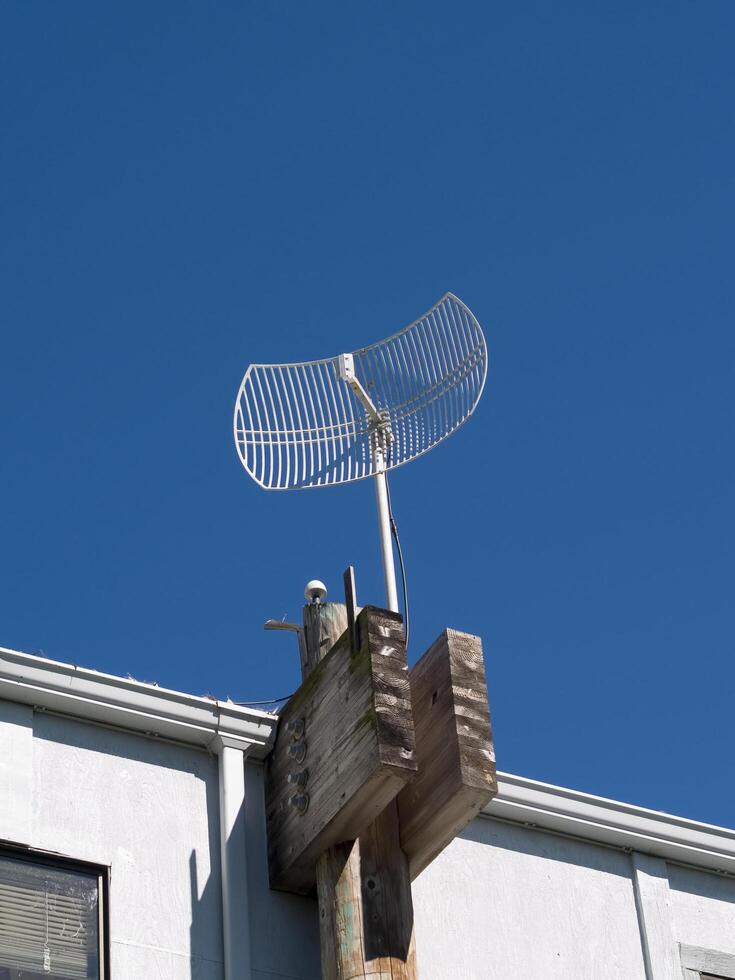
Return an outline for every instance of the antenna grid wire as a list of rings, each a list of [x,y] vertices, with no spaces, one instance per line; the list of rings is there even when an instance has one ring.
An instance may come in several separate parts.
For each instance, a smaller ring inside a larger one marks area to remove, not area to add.
[[[460,427],[472,415],[484,387],[488,363],[486,342],[478,322],[466,305],[449,292],[425,314],[398,333],[352,354],[355,378],[383,419],[390,444],[389,462],[375,437],[375,426],[352,387],[341,380],[338,357],[293,364],[254,364],[249,367],[239,388],[234,415],[234,435],[238,453],[245,470],[262,488],[280,490],[335,485],[365,478],[402,465],[433,448]]]

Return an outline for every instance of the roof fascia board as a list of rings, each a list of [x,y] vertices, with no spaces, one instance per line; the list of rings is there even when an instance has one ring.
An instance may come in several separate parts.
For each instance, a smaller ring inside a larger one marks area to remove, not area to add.
[[[579,792],[506,773],[498,772],[498,795],[484,808],[483,815],[594,842],[654,855],[674,862],[728,874],[735,874],[735,831]]]
[[[0,648],[0,698],[67,715],[136,732],[155,735],[217,751],[224,737],[230,745],[238,745],[255,758],[263,758],[269,752],[277,723],[277,716],[223,701],[189,695],[129,679],[125,679],[19,652]]]

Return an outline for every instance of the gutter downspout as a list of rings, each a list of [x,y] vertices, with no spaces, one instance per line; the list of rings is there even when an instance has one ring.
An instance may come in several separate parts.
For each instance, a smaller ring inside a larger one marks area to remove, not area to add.
[[[243,748],[241,741],[233,742],[225,736],[217,735],[210,745],[218,757],[221,867],[224,962],[225,980],[251,980],[251,948],[249,924],[245,822],[245,760],[248,750]]]

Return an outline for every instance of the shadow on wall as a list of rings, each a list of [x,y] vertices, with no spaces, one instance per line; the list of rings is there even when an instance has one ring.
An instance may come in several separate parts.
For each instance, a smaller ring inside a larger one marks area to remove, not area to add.
[[[321,980],[319,940],[318,911],[316,898],[307,898],[271,890],[269,886],[267,860],[267,840],[265,819],[263,767],[254,763],[245,766],[246,819],[245,828],[247,841],[248,883],[253,980]]]
[[[35,807],[41,847],[101,863],[111,863],[110,928],[113,973],[125,976],[164,976],[173,980],[223,980],[222,927],[217,760],[198,749],[39,712],[34,717],[36,781]]]
[[[728,876],[716,874],[702,870],[671,864],[669,868],[669,884],[671,889],[700,898],[704,898],[729,905],[735,904],[735,880]]]
[[[249,914],[247,909],[242,909],[242,929],[250,929],[252,980],[321,980],[319,938],[316,900],[273,891],[269,888],[267,862],[267,844],[264,809],[262,765],[248,764],[245,768],[246,807],[235,824],[234,833],[245,833],[246,839]],[[219,935],[222,935],[221,876],[219,826],[219,801],[217,787],[207,785],[207,807],[209,815],[211,873],[201,889],[196,850],[191,851],[189,861],[191,905],[191,934],[192,980],[224,980],[224,951],[219,962],[207,958],[201,941],[214,920],[220,923]]]
[[[199,881],[196,850],[192,851],[189,859],[191,911],[190,946],[192,980],[224,980],[224,956],[222,951],[221,959],[216,961],[206,956],[202,946],[202,924],[210,924],[214,918],[220,921],[219,933],[222,934],[221,895],[219,869],[218,865],[215,874],[214,861],[219,861],[219,841],[210,840],[210,857],[213,867],[213,873],[209,876],[200,896]]]
[[[629,857],[621,851],[588,841],[566,837],[544,831],[540,828],[522,826],[481,816],[473,821],[460,835],[462,839],[521,854],[557,861],[564,865],[573,865],[629,878],[633,873]]]

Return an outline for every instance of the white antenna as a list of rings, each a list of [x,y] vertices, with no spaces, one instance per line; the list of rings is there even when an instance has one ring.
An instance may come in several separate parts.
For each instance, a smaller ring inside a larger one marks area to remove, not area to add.
[[[424,454],[461,426],[474,411],[484,386],[488,367],[487,346],[479,323],[465,304],[449,292],[425,314],[395,335],[355,352],[298,364],[250,364],[239,389],[234,414],[234,435],[238,453],[246,471],[262,488],[280,490],[336,485],[372,476],[375,480],[387,604],[390,610],[398,611],[386,472]]]

